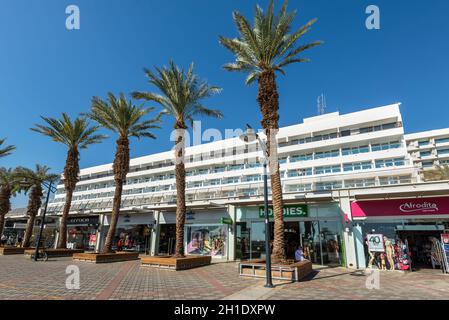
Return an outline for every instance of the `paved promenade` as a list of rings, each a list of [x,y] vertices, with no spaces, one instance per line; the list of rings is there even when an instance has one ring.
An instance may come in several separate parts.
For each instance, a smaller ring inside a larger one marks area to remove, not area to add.
[[[317,268],[312,276],[300,283],[276,283],[275,289],[265,289],[263,280],[238,277],[238,263],[222,263],[191,270],[177,272],[146,267],[141,267],[138,261],[97,265],[85,262],[74,262],[69,258],[57,258],[44,262],[33,262],[20,255],[13,256],[0,256],[0,299],[118,299],[122,300],[131,299],[244,299],[345,299],[449,299],[449,276],[433,271],[409,273],[393,272],[380,272],[379,283],[373,282],[378,289],[367,289],[367,275],[361,272],[355,272],[341,268]],[[80,273],[80,288],[70,290],[66,288],[66,268],[71,265],[78,265]]]

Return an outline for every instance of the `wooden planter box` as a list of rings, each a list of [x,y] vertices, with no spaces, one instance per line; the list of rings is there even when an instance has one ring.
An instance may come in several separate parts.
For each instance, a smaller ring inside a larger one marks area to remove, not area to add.
[[[50,258],[61,257],[70,257],[77,253],[83,253],[84,251],[85,250],[77,249],[46,249],[45,252],[46,252],[48,257]],[[35,253],[35,249],[28,249],[24,251],[24,256],[28,257]]]
[[[190,269],[211,264],[211,256],[188,256],[180,258],[176,258],[172,256],[152,256],[150,257],[141,257],[141,265],[161,268],[175,270],[183,270]]]
[[[139,260],[139,252],[117,252],[115,253],[77,253],[73,255],[73,261],[84,261],[96,263],[107,263],[127,261],[134,260]]]
[[[10,255],[19,254],[23,254],[26,248],[18,247],[14,247],[10,246],[12,247],[0,247],[0,255]]]
[[[309,260],[299,262],[290,264],[272,264],[271,269],[272,279],[279,280],[286,280],[294,282],[299,281],[308,275],[312,272],[312,264]],[[239,264],[239,272],[241,276],[261,278],[266,278],[266,269],[265,260],[254,260],[252,261],[243,262]]]

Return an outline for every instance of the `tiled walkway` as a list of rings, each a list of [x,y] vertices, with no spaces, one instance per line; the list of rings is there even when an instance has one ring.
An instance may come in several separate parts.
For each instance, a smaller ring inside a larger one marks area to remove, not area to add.
[[[388,272],[380,273],[379,289],[368,290],[366,286],[367,278],[365,274],[340,268],[327,268],[316,271],[313,277],[299,283],[278,283],[275,289],[267,290],[263,288],[264,280],[244,278],[238,277],[238,265],[234,263],[222,263],[186,271],[177,272],[147,267],[141,267],[138,261],[97,265],[84,262],[74,262],[69,258],[59,258],[43,262],[33,262],[20,255],[13,256],[0,256],[0,299],[144,299],[283,299],[439,299],[449,299],[449,277],[436,272],[422,272],[410,273]],[[66,290],[66,267],[74,264],[80,268],[80,288],[76,290]]]

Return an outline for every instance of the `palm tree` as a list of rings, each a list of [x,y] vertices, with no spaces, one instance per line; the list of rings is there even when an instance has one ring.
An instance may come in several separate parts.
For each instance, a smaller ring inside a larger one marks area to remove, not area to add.
[[[91,111],[87,116],[98,123],[105,128],[118,134],[118,138],[116,142],[116,151],[113,166],[115,185],[115,191],[110,225],[102,252],[107,253],[112,252],[112,242],[115,234],[120,211],[122,191],[124,182],[129,171],[130,152],[129,141],[129,137],[135,137],[139,139],[144,137],[155,139],[154,134],[149,130],[159,128],[156,124],[160,122],[159,116],[148,120],[142,118],[155,108],[143,108],[143,106],[135,106],[131,100],[127,101],[123,93],[118,99],[110,92],[106,101],[94,96],[92,103]]]
[[[423,174],[425,180],[428,181],[434,181],[449,180],[449,166],[446,164],[442,165],[438,165],[433,169],[424,171]]]
[[[31,238],[33,231],[35,219],[42,204],[42,198],[44,194],[42,183],[56,182],[59,177],[58,175],[49,173],[50,167],[44,166],[38,164],[34,170],[22,167],[16,168],[17,175],[21,181],[21,188],[24,192],[29,194],[29,199],[27,209],[27,214],[29,217],[27,223],[26,229],[22,244],[22,247],[29,247]]]
[[[256,6],[254,23],[252,27],[247,19],[235,10],[232,14],[239,34],[238,38],[231,39],[220,36],[219,40],[221,44],[235,55],[235,62],[226,64],[223,68],[228,71],[247,73],[246,84],[250,84],[258,80],[258,102],[262,116],[261,124],[267,137],[267,147],[270,159],[269,163],[270,169],[273,206],[275,224],[274,228],[273,261],[281,261],[286,260],[284,233],[282,189],[279,171],[279,164],[277,158],[277,146],[275,138],[279,127],[279,96],[277,90],[276,77],[275,72],[285,74],[284,67],[290,64],[309,61],[297,55],[322,43],[317,41],[301,45],[297,45],[298,40],[309,31],[310,27],[315,23],[316,19],[312,20],[294,32],[290,34],[291,26],[297,11],[288,13],[286,0],[277,16],[274,12],[274,1],[270,0],[266,15],[259,6]]]
[[[15,146],[11,145],[3,147],[2,146],[3,144],[6,140],[6,138],[2,139],[0,139],[0,158],[4,157],[11,154],[16,148]]]
[[[184,239],[184,228],[186,211],[185,196],[185,166],[184,162],[185,146],[184,133],[188,128],[188,124],[193,125],[194,116],[205,115],[221,119],[222,115],[220,111],[207,108],[200,102],[205,98],[209,97],[219,92],[221,89],[214,86],[210,86],[205,82],[200,81],[197,76],[193,74],[193,62],[186,74],[170,60],[169,66],[161,69],[156,67],[156,74],[147,69],[144,69],[150,83],[160,90],[161,94],[146,92],[135,92],[132,94],[134,98],[156,102],[164,108],[161,114],[171,115],[175,120],[174,129],[176,130],[175,147],[175,169],[177,196],[176,219],[176,237],[175,256],[180,257],[184,256],[184,251],[183,247]]]
[[[104,135],[95,134],[100,126],[89,126],[88,120],[83,117],[78,117],[72,122],[70,118],[67,114],[63,113],[61,119],[57,119],[41,117],[48,125],[37,124],[31,130],[35,131],[49,137],[54,141],[65,145],[68,149],[66,161],[64,169],[64,183],[66,195],[62,216],[60,221],[59,238],[57,248],[66,248],[67,238],[67,219],[70,211],[73,193],[75,189],[76,185],[79,180],[79,149],[86,149],[89,145],[101,142],[105,137]]]
[[[16,173],[14,169],[7,169],[2,167],[0,170],[0,236],[2,235],[4,226],[5,218],[6,214],[11,210],[11,204],[10,200],[13,195],[14,197],[20,189],[19,180]]]

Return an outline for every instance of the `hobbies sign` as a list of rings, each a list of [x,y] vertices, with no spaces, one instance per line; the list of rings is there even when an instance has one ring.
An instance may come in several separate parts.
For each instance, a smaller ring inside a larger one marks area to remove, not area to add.
[[[383,237],[383,234],[368,234],[367,236],[367,240],[368,250],[371,252],[385,252]]]

